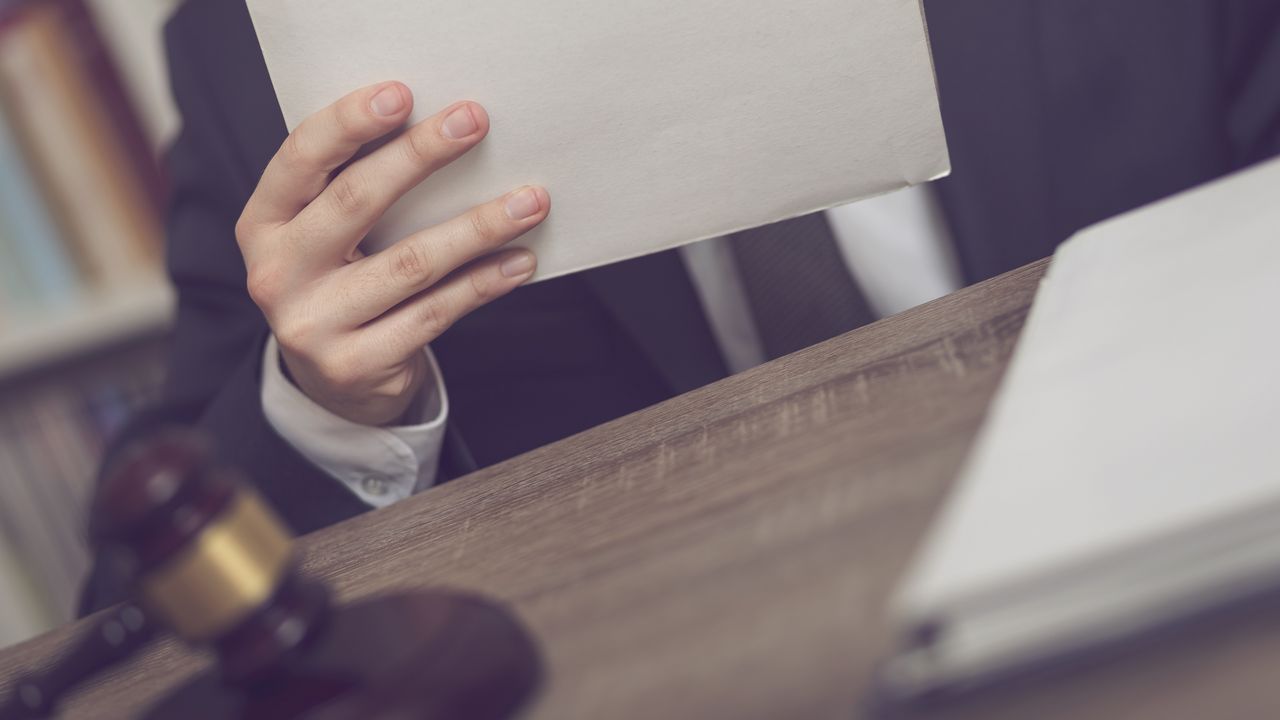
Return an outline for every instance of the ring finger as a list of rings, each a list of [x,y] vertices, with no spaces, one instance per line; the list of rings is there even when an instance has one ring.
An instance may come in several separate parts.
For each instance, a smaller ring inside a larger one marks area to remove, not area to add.
[[[352,316],[343,319],[350,323],[362,324],[380,316],[408,299],[439,282],[459,267],[476,258],[490,253],[524,234],[544,221],[550,210],[550,196],[542,187],[525,187],[477,207],[445,223],[414,234],[381,252],[362,259],[344,268],[342,282],[350,288],[347,296],[359,299],[349,307]]]

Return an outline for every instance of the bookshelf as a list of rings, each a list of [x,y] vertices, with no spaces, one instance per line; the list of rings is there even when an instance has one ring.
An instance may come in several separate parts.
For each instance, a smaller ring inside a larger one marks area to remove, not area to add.
[[[168,327],[173,315],[174,299],[172,290],[160,277],[143,281],[136,287],[105,293],[87,298],[69,309],[36,315],[11,328],[0,329],[0,384],[7,379],[98,352],[133,339],[162,334]]]
[[[17,560],[12,550],[6,543],[4,538],[0,536],[0,577],[14,579],[18,581],[0,583],[0,648],[24,639],[28,628],[51,624],[52,618],[48,615],[46,603],[32,593],[33,585],[24,568]]]
[[[0,646],[24,639],[71,619],[90,556],[83,532],[86,508],[103,450],[133,412],[156,397],[163,381],[165,348],[176,301],[163,273],[161,217],[165,192],[158,156],[176,132],[178,121],[167,86],[161,27],[177,0],[0,0]]]

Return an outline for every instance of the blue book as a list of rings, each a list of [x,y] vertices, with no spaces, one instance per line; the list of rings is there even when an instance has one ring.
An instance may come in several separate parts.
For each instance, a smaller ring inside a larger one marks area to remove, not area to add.
[[[3,311],[5,325],[19,323],[24,315],[37,307],[38,300],[16,249],[16,241],[7,226],[7,210],[0,208],[0,307]]]
[[[36,305],[37,298],[24,268],[21,256],[17,250],[17,241],[9,225],[10,208],[11,202],[8,197],[8,159],[10,146],[8,129],[2,126],[4,117],[0,116],[0,305],[3,309],[5,325],[16,323]]]
[[[78,298],[81,285],[76,266],[39,190],[32,169],[22,151],[18,135],[10,124],[4,108],[0,106],[0,246],[0,263],[8,267],[0,268],[0,281],[7,286],[4,294],[19,307],[33,304],[43,308],[64,307]],[[30,295],[29,302],[22,302],[23,295]]]

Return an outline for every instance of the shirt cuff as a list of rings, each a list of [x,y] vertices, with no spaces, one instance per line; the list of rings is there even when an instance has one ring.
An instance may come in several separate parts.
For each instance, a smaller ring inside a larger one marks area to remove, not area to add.
[[[436,479],[448,412],[448,399],[438,364],[429,347],[424,348],[432,378],[423,388],[424,395],[412,405],[417,410],[416,424],[391,427],[377,427],[358,424],[340,417],[319,406],[296,387],[283,373],[277,342],[273,335],[264,350],[261,397],[264,413],[270,425],[282,438],[305,458],[344,485],[364,502],[374,507],[385,507],[433,485]]]

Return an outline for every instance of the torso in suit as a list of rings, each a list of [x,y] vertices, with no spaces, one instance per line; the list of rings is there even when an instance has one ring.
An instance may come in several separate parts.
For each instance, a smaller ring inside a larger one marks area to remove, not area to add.
[[[936,186],[967,280],[979,280],[1047,255],[1075,229],[1280,152],[1280,5],[1268,0],[926,0],[926,5],[954,174]],[[244,468],[296,533],[308,532],[368,509],[284,443],[265,420],[260,402],[260,364],[268,327],[245,290],[245,272],[234,237],[236,219],[286,132],[245,6],[239,0],[187,0],[167,29],[173,88],[186,124],[170,156],[169,268],[181,298],[164,404],[137,421],[115,447],[158,423],[194,424],[211,434],[225,460]],[[451,418],[440,472],[446,478],[489,465],[720,378],[726,371],[688,275],[673,251],[525,287],[465,318],[433,345],[450,393]],[[99,566],[85,591],[86,610],[119,599],[120,593]]]

